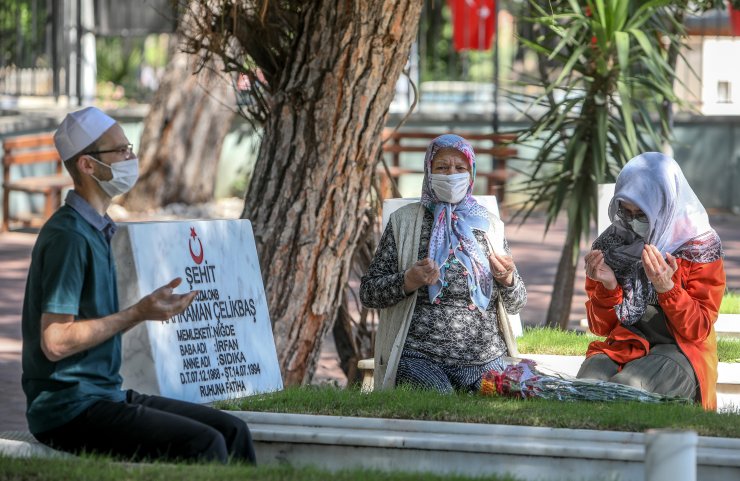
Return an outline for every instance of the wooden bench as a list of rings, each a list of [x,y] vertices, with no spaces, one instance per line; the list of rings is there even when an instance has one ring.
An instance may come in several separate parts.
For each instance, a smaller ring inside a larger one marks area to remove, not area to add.
[[[3,140],[3,188],[2,227],[0,231],[8,231],[12,221],[16,221],[27,227],[41,224],[49,218],[61,203],[61,194],[63,190],[73,185],[72,179],[63,169],[63,164],[53,143],[53,134],[49,133],[38,134],[13,137],[8,137]],[[31,214],[27,215],[10,215],[10,195],[13,191],[31,194],[39,194],[45,197],[43,216]],[[14,167],[29,166],[43,163],[52,164],[53,173],[48,175],[29,175],[11,179],[11,172]]]
[[[500,205],[504,203],[505,186],[510,174],[507,170],[506,160],[517,155],[517,150],[505,145],[515,139],[515,135],[491,133],[486,134],[467,132],[453,132],[469,141],[475,150],[478,166],[476,178],[486,178],[486,195],[496,195]],[[440,133],[419,131],[396,131],[390,128],[385,128],[383,134],[383,152],[390,154],[391,162],[388,168],[391,177],[397,182],[399,177],[405,174],[423,174],[423,166],[420,162],[418,169],[400,168],[400,153],[405,152],[412,152],[425,153],[430,141],[437,137]],[[394,197],[390,187],[388,176],[384,168],[380,165],[381,190],[385,198]],[[481,171],[481,156],[489,156],[492,161],[492,171]]]

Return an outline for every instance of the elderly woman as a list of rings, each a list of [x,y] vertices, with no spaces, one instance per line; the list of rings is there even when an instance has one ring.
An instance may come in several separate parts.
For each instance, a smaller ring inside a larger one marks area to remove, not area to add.
[[[386,388],[402,383],[443,392],[479,390],[482,375],[489,370],[503,368],[503,356],[515,353],[515,343],[505,315],[500,315],[497,306],[501,301],[507,313],[517,314],[526,302],[526,292],[502,233],[500,220],[478,203],[472,195],[476,164],[472,146],[463,137],[447,134],[433,140],[426,151],[421,202],[406,205],[392,214],[368,271],[362,278],[360,296],[364,306],[380,309],[380,321],[375,343],[375,389]]]
[[[592,332],[607,339],[591,343],[577,377],[600,379],[638,387],[657,393],[688,398],[701,402],[705,409],[716,410],[717,348],[714,326],[725,289],[725,276],[720,239],[709,223],[707,213],[689,185],[676,161],[660,153],[651,152],[637,156],[626,164],[617,179],[614,194],[609,206],[609,216],[613,224],[598,237],[585,258],[588,324]]]

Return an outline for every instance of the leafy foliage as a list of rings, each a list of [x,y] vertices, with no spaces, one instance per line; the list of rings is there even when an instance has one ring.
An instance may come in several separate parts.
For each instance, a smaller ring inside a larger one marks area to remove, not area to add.
[[[47,3],[34,0],[0,0],[0,66],[12,65],[24,68],[49,65],[50,61],[47,57],[38,55],[43,49],[46,40],[45,33],[47,10]]]
[[[291,67],[291,59],[294,52],[294,40],[303,25],[301,20],[312,3],[306,0],[294,1],[259,0],[247,2],[236,0],[193,0],[181,2],[181,9],[190,10],[190,22],[183,30],[186,40],[183,49],[190,53],[201,53],[201,65],[205,65],[212,56],[220,57],[223,62],[225,71],[234,75],[235,83],[240,75],[247,80],[239,91],[244,98],[240,102],[240,112],[246,119],[259,123],[264,121],[269,111],[270,97],[281,91],[286,95],[297,95],[296,102],[301,94],[280,83],[283,73]]]
[[[665,139],[661,132],[667,132],[668,117],[662,108],[663,102],[680,102],[673,92],[674,71],[667,61],[667,51],[661,41],[680,42],[684,27],[676,20],[674,2],[666,0],[641,1],[609,0],[562,0],[545,3],[530,0],[530,13],[522,19],[533,26],[534,38],[521,38],[523,45],[537,53],[540,59],[541,78],[535,83],[541,90],[541,94],[524,97],[532,104],[527,112],[532,124],[519,138],[519,142],[538,146],[534,170],[522,189],[531,196],[531,201],[519,211],[527,216],[536,205],[547,205],[548,227],[563,209],[568,213],[570,236],[583,239],[589,237],[589,223],[597,214],[597,184],[613,181],[622,165],[640,152],[658,150]],[[571,261],[575,262],[579,246],[576,241]]]

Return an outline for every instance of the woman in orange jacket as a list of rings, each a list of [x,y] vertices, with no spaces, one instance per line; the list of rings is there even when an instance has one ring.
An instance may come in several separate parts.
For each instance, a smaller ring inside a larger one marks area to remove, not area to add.
[[[709,223],[707,213],[689,185],[676,161],[660,153],[651,152],[639,155],[628,162],[617,178],[614,196],[610,202],[608,214],[613,223],[594,242],[591,250],[585,257],[588,323],[592,333],[607,338],[590,344],[577,377],[605,380],[638,387],[652,392],[691,399],[702,403],[705,409],[716,410],[717,346],[714,326],[726,284],[721,241]]]

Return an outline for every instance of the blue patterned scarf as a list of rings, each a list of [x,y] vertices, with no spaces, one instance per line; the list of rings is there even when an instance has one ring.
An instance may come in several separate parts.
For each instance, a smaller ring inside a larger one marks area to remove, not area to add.
[[[437,283],[428,287],[430,302],[438,303],[443,287],[447,286],[445,274],[451,263],[462,263],[466,276],[471,300],[470,309],[486,310],[490,301],[493,284],[493,278],[488,259],[476,240],[473,228],[487,232],[490,224],[487,209],[479,204],[472,196],[473,180],[471,181],[465,198],[457,204],[446,203],[439,200],[431,187],[430,176],[432,172],[432,160],[441,148],[452,148],[462,153],[470,161],[472,177],[474,180],[476,169],[475,155],[471,145],[461,137],[450,133],[435,138],[430,144],[425,157],[421,204],[433,213],[434,221],[429,244],[429,255],[440,267],[440,278]]]

